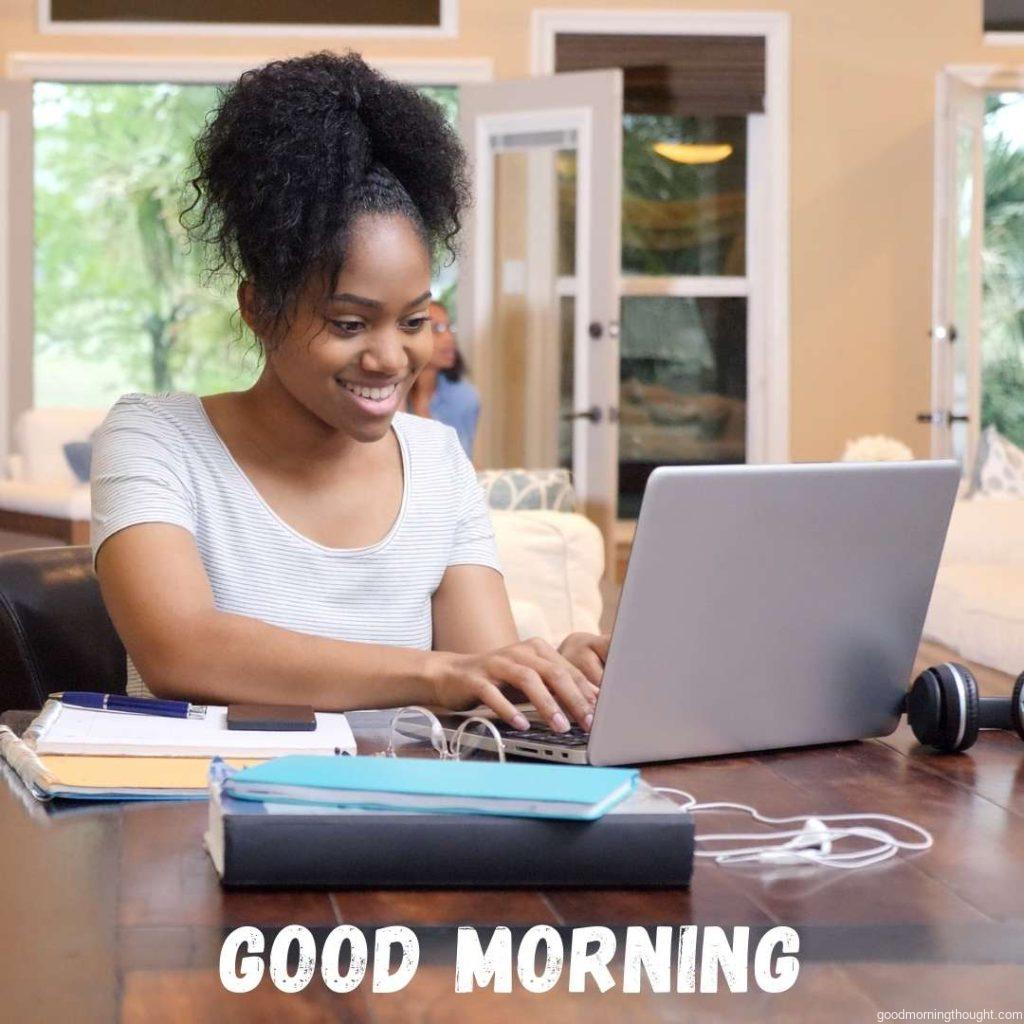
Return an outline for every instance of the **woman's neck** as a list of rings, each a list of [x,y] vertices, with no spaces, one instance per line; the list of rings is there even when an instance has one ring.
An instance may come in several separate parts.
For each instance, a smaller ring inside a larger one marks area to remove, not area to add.
[[[338,466],[339,462],[365,454],[366,445],[342,431],[330,426],[314,415],[285,389],[273,373],[265,373],[246,391],[236,393],[237,409],[244,421],[248,438],[263,456],[278,465],[310,470]]]

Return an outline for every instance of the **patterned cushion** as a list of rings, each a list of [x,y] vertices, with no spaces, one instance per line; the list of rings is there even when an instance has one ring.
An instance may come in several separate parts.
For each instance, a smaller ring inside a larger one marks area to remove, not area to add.
[[[522,510],[541,509],[571,512],[576,510],[576,500],[569,469],[545,470],[513,469],[479,471],[477,475],[491,508],[507,510]]]
[[[979,459],[978,484],[977,492],[987,497],[1018,498],[1024,497],[1024,451],[999,433],[994,427],[990,426],[984,431],[983,460]]]

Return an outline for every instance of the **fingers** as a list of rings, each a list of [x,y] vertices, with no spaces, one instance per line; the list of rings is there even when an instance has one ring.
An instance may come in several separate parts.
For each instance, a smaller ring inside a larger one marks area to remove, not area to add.
[[[609,633],[591,636],[591,646],[603,663],[607,662],[611,636]]]
[[[556,732],[566,732],[570,727],[569,721],[543,679],[535,669],[508,656],[496,664],[494,670],[500,673],[501,678],[517,688]]]
[[[582,728],[588,729],[592,712],[589,681],[581,670],[544,641],[535,638],[527,643],[534,654],[524,650],[523,660],[537,672],[562,706]]]
[[[497,686],[492,683],[488,682],[481,689],[479,694],[480,700],[492,710],[504,721],[514,729],[525,732],[529,727],[529,721],[501,692]]]
[[[592,649],[585,648],[578,654],[577,666],[590,684],[595,688],[600,687],[603,675],[604,666],[598,654]]]

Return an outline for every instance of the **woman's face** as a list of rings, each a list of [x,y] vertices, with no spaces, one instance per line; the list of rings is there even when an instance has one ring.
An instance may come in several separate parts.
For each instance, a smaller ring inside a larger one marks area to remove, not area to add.
[[[446,309],[437,302],[430,305],[429,312],[434,333],[434,352],[432,364],[438,370],[451,369],[456,363],[456,344]]]
[[[407,395],[417,374],[429,363],[435,350],[428,309],[430,301],[430,260],[417,230],[406,217],[365,214],[352,225],[345,262],[326,300],[319,280],[310,280],[300,300],[300,312],[268,352],[267,366],[293,398],[326,424],[364,442],[377,441],[388,432],[395,411],[405,407]]]

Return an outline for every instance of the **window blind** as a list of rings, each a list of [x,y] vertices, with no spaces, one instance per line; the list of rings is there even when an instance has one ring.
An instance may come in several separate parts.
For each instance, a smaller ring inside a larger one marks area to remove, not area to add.
[[[984,31],[989,32],[1019,32],[1024,31],[1024,0],[984,0]]]
[[[628,113],[740,116],[763,112],[765,85],[765,39],[761,36],[679,36],[588,34],[558,34],[556,38],[556,70],[560,72],[618,67],[624,70],[624,110]]]

